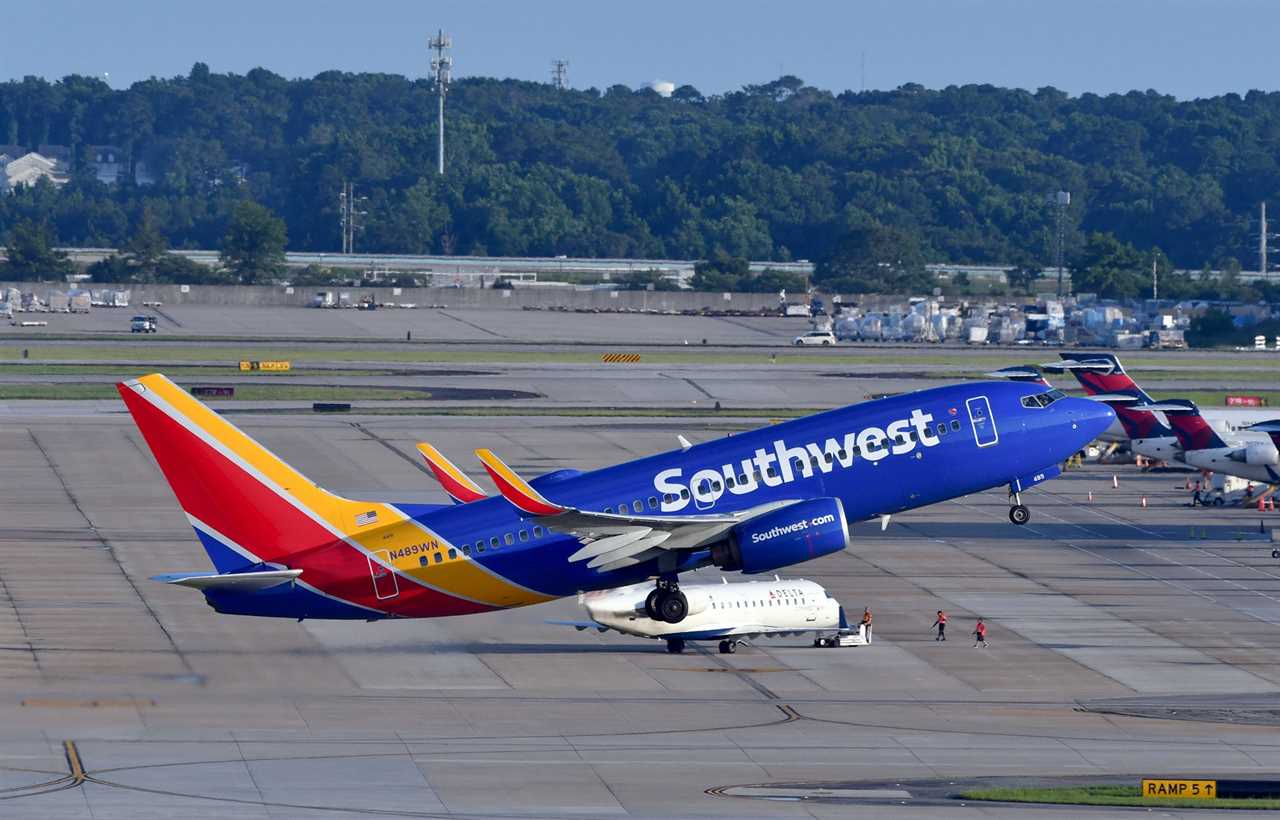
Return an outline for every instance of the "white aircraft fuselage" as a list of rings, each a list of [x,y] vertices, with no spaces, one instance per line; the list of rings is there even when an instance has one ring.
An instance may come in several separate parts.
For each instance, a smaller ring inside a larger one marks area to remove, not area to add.
[[[645,613],[645,600],[653,585],[643,583],[612,590],[585,593],[580,599],[590,618],[601,626],[634,636],[661,639],[707,640],[836,630],[840,625],[840,604],[817,583],[805,580],[775,580],[709,584],[682,584],[681,589],[689,600],[689,612],[683,621],[674,624],[649,618]]]

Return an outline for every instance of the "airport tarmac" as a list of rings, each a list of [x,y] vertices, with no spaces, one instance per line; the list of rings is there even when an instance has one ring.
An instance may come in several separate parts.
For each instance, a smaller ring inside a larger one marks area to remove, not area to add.
[[[112,402],[10,402],[0,422],[0,813],[7,817],[667,817],[940,817],[1071,816],[1080,810],[939,803],[937,783],[990,777],[1137,776],[1169,773],[1269,776],[1280,767],[1280,695],[1280,566],[1257,531],[1280,517],[1236,509],[1189,509],[1181,476],[1090,466],[1028,493],[1033,521],[1021,529],[1008,523],[1003,489],[898,516],[884,533],[877,524],[857,524],[851,549],[784,573],[818,580],[854,614],[869,604],[876,613],[875,643],[868,647],[815,650],[805,638],[765,641],[729,657],[703,651],[669,656],[659,643],[547,625],[544,619],[581,617],[573,600],[467,618],[383,623],[294,622],[216,616],[197,593],[147,581],[155,573],[205,568],[208,562],[127,415]],[[412,445],[427,438],[469,471],[474,447],[491,446],[519,471],[590,468],[669,448],[677,432],[699,441],[735,430],[734,422],[692,418],[239,415],[234,421],[325,487],[349,494],[440,502],[445,498],[419,465]],[[990,649],[974,649],[966,634],[979,614],[990,625]],[[929,626],[939,607],[951,613],[951,641],[936,643]],[[795,791],[822,783],[837,789],[825,797]]]

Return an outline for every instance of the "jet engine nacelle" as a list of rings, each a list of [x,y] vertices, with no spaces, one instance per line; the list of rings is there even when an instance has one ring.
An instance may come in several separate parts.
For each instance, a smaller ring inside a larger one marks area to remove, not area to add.
[[[800,502],[768,512],[735,526],[726,541],[714,546],[712,550],[713,563],[725,570],[739,570],[748,574],[767,572],[842,550],[848,543],[849,535],[842,504],[837,498],[821,498]]]
[[[1280,463],[1280,452],[1274,444],[1270,442],[1258,441],[1260,442],[1248,442],[1245,446],[1230,453],[1228,458],[1248,465],[1257,466],[1274,466]]]

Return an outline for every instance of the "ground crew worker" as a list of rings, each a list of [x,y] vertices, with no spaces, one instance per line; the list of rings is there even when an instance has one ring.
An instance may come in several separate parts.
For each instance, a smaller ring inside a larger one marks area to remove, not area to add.
[[[980,643],[985,649],[988,645],[986,639],[987,628],[982,618],[979,616],[973,633],[975,641],[973,645],[976,648]]]
[[[1203,503],[1200,486],[1198,482],[1193,494],[1191,502],[1191,506],[1194,507],[1199,504]]]
[[[936,619],[933,625],[937,628],[937,634],[934,641],[946,641],[945,633],[947,617],[944,611],[938,609]]]
[[[861,622],[865,639],[868,644],[872,641],[872,614],[870,608],[866,607],[862,616]]]

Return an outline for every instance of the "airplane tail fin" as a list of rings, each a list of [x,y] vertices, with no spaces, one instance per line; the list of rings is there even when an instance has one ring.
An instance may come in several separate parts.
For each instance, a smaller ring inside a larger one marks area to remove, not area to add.
[[[1202,416],[1197,405],[1189,400],[1169,400],[1154,406],[1165,413],[1182,448],[1188,451],[1224,448],[1226,444]]]
[[[1110,353],[1077,354],[1061,353],[1062,361],[1045,367],[1058,371],[1069,370],[1090,395],[1101,394],[1123,394],[1132,396],[1142,403],[1154,403],[1145,392],[1125,371],[1117,356]]]
[[[327,492],[161,374],[152,374],[117,384],[118,391],[214,565],[221,572],[231,572],[274,561],[358,533],[362,528],[388,522],[396,516],[383,504],[349,500]]]

